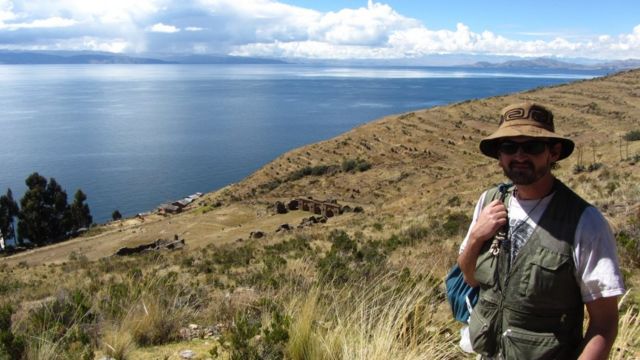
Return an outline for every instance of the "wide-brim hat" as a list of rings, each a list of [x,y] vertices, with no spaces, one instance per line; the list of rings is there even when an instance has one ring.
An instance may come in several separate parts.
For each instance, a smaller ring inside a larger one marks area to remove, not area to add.
[[[573,152],[575,145],[573,141],[555,133],[555,129],[553,119],[553,113],[543,106],[532,102],[526,102],[508,106],[501,111],[500,122],[498,130],[489,136],[481,140],[480,145],[481,152],[485,155],[497,159],[499,156],[498,149],[501,139],[506,138],[522,136],[537,138],[547,138],[561,143],[562,147],[559,161],[569,156]]]

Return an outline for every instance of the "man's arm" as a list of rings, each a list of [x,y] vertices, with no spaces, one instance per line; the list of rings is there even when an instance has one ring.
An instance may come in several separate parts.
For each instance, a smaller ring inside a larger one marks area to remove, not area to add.
[[[585,304],[589,315],[589,321],[583,344],[583,351],[578,360],[594,360],[607,359],[616,337],[618,328],[618,317],[617,296],[611,297],[601,298]]]
[[[504,204],[499,200],[494,200],[485,207],[480,213],[476,222],[470,230],[466,246],[458,258],[458,263],[463,273],[465,281],[471,286],[477,286],[478,284],[474,277],[476,262],[483,244],[492,237],[500,228],[506,224],[507,218],[507,213]]]

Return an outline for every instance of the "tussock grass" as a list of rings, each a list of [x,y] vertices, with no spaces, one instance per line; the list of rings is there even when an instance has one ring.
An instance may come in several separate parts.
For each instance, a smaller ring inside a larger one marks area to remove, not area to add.
[[[618,335],[614,344],[610,358],[611,360],[636,359],[640,358],[640,314],[636,306],[631,306],[620,316]]]
[[[424,359],[427,353],[430,359],[452,359],[460,356],[455,337],[449,329],[452,325],[450,319],[437,315],[441,303],[439,285],[425,280],[412,286],[402,283],[398,274],[388,275],[373,280],[369,286],[355,286],[336,291],[330,288],[319,287],[292,302],[292,313],[291,337],[288,348],[289,356],[293,359],[365,359],[369,360],[384,359]]]
[[[126,360],[130,359],[133,352],[137,347],[133,337],[129,330],[125,328],[122,325],[118,327],[113,326],[105,330],[101,339],[101,343],[102,351],[108,356],[116,360]]]

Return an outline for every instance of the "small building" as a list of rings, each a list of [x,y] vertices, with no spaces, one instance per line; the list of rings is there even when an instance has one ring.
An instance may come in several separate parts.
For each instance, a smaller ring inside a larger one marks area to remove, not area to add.
[[[178,206],[171,204],[163,204],[158,207],[158,213],[161,214],[176,214],[181,212],[182,208]]]
[[[321,215],[328,217],[332,217],[341,214],[341,206],[336,202],[338,201],[331,202],[315,200],[310,198],[296,198],[297,205],[301,210],[313,212],[314,214]]]
[[[179,200],[172,203],[172,205],[176,206],[180,208],[183,208],[190,204],[193,200],[192,200],[188,198],[184,198],[184,199]]]

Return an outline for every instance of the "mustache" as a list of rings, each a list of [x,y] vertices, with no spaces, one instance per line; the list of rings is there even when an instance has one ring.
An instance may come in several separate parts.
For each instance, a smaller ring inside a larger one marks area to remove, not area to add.
[[[513,170],[514,169],[514,165],[520,165],[518,166],[526,165],[529,169],[533,170],[534,169],[534,165],[531,161],[527,160],[522,161],[518,161],[512,160],[514,161],[509,162],[508,166],[510,170]]]

